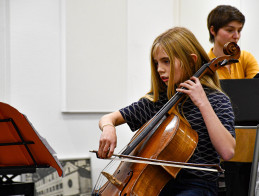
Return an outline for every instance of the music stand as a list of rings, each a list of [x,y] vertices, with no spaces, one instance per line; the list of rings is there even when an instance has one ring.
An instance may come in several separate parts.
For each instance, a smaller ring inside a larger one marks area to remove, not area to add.
[[[236,79],[222,80],[220,81],[222,88],[229,96],[231,100],[233,107],[235,115],[235,126],[243,129],[248,128],[255,129],[256,133],[255,138],[255,143],[253,153],[253,157],[251,169],[250,180],[248,194],[250,196],[254,196],[255,192],[257,172],[259,157],[258,153],[259,151],[259,101],[258,103],[259,97],[259,81],[258,77],[253,79]]]
[[[11,106],[7,104],[0,102],[0,189],[1,191],[0,195],[15,194],[20,194],[24,193],[27,195],[35,195],[30,191],[34,190],[34,183],[14,183],[13,178],[20,174],[27,173],[34,173],[36,170],[36,168],[41,168],[52,167],[56,169],[59,176],[63,176],[63,170],[61,165],[55,154],[54,150],[50,146],[45,139],[41,137],[33,127],[26,117],[17,110]]]

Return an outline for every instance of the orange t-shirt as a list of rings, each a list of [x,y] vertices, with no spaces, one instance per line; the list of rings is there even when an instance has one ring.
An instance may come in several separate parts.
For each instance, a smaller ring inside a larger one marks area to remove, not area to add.
[[[217,70],[217,72],[220,80],[221,79],[238,79],[253,78],[258,72],[259,74],[259,66],[254,56],[250,53],[246,51],[242,50],[240,55],[239,62],[230,65],[231,72],[230,73],[226,67],[222,67]],[[210,59],[216,58],[216,57],[212,51],[213,48],[209,51],[208,55]]]

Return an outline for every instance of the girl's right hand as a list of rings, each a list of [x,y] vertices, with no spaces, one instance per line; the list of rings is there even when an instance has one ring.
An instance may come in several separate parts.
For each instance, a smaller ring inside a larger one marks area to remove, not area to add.
[[[104,125],[102,132],[99,142],[98,157],[101,158],[110,158],[112,156],[117,145],[117,139],[116,130],[114,126],[110,125],[106,125],[105,127]]]

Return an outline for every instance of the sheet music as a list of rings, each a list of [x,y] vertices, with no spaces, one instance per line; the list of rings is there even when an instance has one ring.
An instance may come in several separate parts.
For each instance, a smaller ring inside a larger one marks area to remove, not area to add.
[[[64,172],[62,166],[57,157],[57,155],[53,148],[50,146],[46,139],[39,134],[30,121],[27,117],[27,116],[23,114],[23,115],[29,123],[32,128],[42,142],[53,157],[58,165],[61,169],[62,171],[62,177],[64,177]]]

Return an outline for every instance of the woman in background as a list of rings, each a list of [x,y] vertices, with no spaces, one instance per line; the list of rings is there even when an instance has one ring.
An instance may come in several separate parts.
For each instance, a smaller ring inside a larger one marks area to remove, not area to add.
[[[245,17],[237,8],[227,5],[219,5],[210,12],[207,19],[207,26],[209,31],[210,41],[215,45],[211,49],[208,54],[211,59],[224,55],[223,50],[224,45],[228,42],[234,42],[238,44],[245,21]],[[242,50],[240,55],[239,62],[234,64],[228,65],[217,70],[220,79],[234,79],[253,78],[259,71],[259,66],[256,60],[252,54],[246,51]]]

